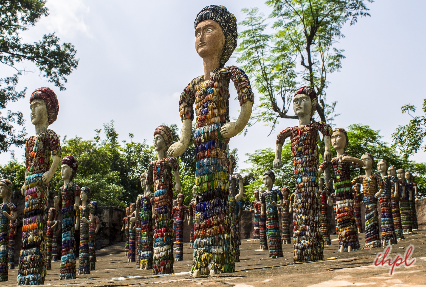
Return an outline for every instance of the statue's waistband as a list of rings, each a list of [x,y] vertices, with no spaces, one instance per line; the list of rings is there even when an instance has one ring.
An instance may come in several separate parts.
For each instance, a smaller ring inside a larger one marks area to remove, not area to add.
[[[25,178],[25,182],[24,184],[28,190],[29,187],[30,188],[34,187],[40,184],[42,180],[43,173],[40,173],[36,174],[29,175]]]

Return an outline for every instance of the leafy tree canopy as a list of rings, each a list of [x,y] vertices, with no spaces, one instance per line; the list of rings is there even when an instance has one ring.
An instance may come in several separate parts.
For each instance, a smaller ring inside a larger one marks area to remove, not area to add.
[[[407,158],[412,155],[419,151],[426,137],[426,99],[424,99],[423,105],[422,109],[425,115],[421,116],[412,116],[409,112],[415,112],[417,108],[413,105],[406,105],[401,108],[403,113],[408,113],[412,118],[407,125],[399,126],[396,130],[392,135],[394,144],[394,147],[397,147],[403,156]],[[422,148],[426,151],[426,145]]]
[[[42,74],[46,78],[61,90],[65,90],[65,85],[67,78],[78,65],[78,59],[76,59],[76,51],[73,45],[69,43],[60,43],[60,39],[53,33],[44,35],[40,41],[32,43],[22,43],[20,33],[35,25],[40,18],[48,15],[48,10],[45,6],[45,0],[3,0],[0,4],[0,63],[8,66],[14,69],[15,73],[7,77],[0,78],[0,109],[5,109],[8,102],[14,102],[25,96],[26,88],[20,91],[16,87],[20,77],[24,72],[19,64],[25,61],[33,62]],[[19,146],[25,143],[25,130],[23,129],[16,131],[13,125],[23,126],[23,117],[21,111],[13,112],[8,110],[6,114],[0,117],[0,152],[6,152],[12,144]]]
[[[321,121],[327,122],[327,109],[334,111],[335,102],[330,107],[325,104],[326,89],[328,86],[327,75],[339,70],[342,66],[342,61],[345,57],[342,49],[338,49],[335,45],[340,38],[344,37],[341,31],[343,26],[348,22],[352,25],[356,23],[360,17],[369,16],[366,3],[374,0],[269,0],[265,3],[273,9],[269,18],[272,22],[271,27],[264,15],[260,13],[258,8],[241,10],[248,15],[240,24],[248,29],[240,33],[241,42],[237,50],[239,55],[237,62],[242,63],[244,69],[254,81],[254,85],[260,93],[260,100],[253,117],[254,121],[262,121],[271,125],[273,129],[280,118],[296,118],[287,114],[292,102],[291,98],[297,88],[302,85],[308,85],[314,87],[319,97],[319,103],[317,110]],[[269,26],[273,32],[269,32]]]

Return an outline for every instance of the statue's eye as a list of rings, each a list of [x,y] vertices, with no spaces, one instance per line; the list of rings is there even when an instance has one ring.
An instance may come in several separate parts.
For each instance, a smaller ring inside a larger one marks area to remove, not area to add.
[[[197,32],[196,34],[196,38],[199,38],[201,36],[201,32]]]
[[[214,30],[211,28],[207,28],[206,31],[208,33],[210,33]]]

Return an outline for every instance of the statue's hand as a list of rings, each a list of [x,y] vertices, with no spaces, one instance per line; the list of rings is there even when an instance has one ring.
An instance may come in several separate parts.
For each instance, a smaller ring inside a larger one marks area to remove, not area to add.
[[[176,182],[175,187],[176,192],[179,193],[181,192],[181,186],[180,182]]]
[[[82,217],[81,220],[83,223],[89,223],[89,221],[86,217]]]
[[[243,198],[243,194],[238,194],[235,196],[235,200],[238,201],[239,201]]]
[[[51,178],[50,171],[47,171],[43,174],[42,179],[42,180],[44,184],[48,184]]]
[[[185,146],[180,142],[179,141],[174,143],[169,147],[167,154],[168,152],[168,156],[173,157],[177,157],[181,155],[182,155],[185,150]]]
[[[273,200],[272,205],[276,207],[277,205],[276,201],[274,201]]]
[[[240,131],[237,129],[236,124],[235,122],[229,122],[221,127],[220,132],[223,138],[228,139],[233,137],[239,133]]]
[[[282,161],[280,160],[282,159],[274,159],[273,166],[275,168],[281,168],[283,165]]]
[[[330,162],[331,160],[331,152],[330,151],[326,151],[325,150],[324,155],[326,162]]]
[[[56,207],[59,203],[59,196],[55,196],[54,199],[54,204]]]
[[[26,188],[27,190],[25,183],[21,188],[21,193],[24,197],[25,196]]]
[[[375,196],[377,198],[379,198],[381,194],[381,191],[380,191],[376,193]]]

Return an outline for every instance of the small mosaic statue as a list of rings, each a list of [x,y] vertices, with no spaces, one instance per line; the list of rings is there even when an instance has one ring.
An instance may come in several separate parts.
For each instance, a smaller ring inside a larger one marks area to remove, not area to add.
[[[47,228],[46,235],[46,268],[47,270],[51,270],[51,264],[53,255],[53,241],[56,241],[56,235],[55,231],[59,222],[56,220],[56,209],[54,208],[50,208],[48,214]]]
[[[412,233],[411,209],[410,204],[410,195],[408,191],[407,193],[407,189],[408,185],[405,178],[405,170],[403,169],[399,169],[396,171],[398,180],[399,188],[399,203],[401,218],[401,222],[403,233],[403,234],[407,234]]]
[[[89,239],[89,227],[92,222],[93,218],[89,220],[91,212],[93,214],[93,206],[89,203],[90,189],[87,187],[82,187],[80,195],[81,203],[79,207],[80,239],[79,252],[79,275],[84,274],[90,274],[90,268]]]
[[[96,235],[99,231],[100,227],[100,221],[98,216],[97,215],[96,216],[98,207],[96,201],[91,201],[91,203],[90,203],[92,207],[89,220],[91,223],[89,227],[89,253],[90,271],[95,270],[96,256]]]
[[[129,241],[128,258],[128,262],[135,262],[136,260],[136,204],[131,202],[130,207],[130,216],[128,220],[129,230]]]
[[[194,229],[195,217],[196,199],[196,195],[195,191],[196,189],[196,185],[194,185],[192,191],[192,198],[188,206],[189,217],[188,222],[188,226],[190,226],[190,248],[193,248],[194,236]]]
[[[61,176],[65,184],[61,187],[59,196],[55,196],[54,201],[57,213],[61,212],[62,216],[62,240],[60,272],[60,279],[76,279],[76,257],[75,252],[78,244],[75,240],[74,233],[75,235],[75,230],[78,230],[79,220],[76,216],[76,212],[80,203],[80,188],[73,180],[76,174],[78,167],[78,162],[72,155],[63,157],[61,167]]]
[[[396,176],[396,170],[394,166],[390,166],[388,169],[389,178],[391,182],[391,200],[392,214],[394,226],[394,228],[397,240],[405,239],[404,238],[401,222],[401,217],[399,205],[399,185],[398,180]]]
[[[251,203],[250,211],[253,212],[253,230],[252,239],[260,239],[259,226],[260,215],[261,209],[261,203],[258,190],[257,190],[255,191],[254,192],[254,196],[255,198]]]
[[[126,258],[128,257],[129,245],[129,221],[130,211],[130,207],[126,207],[126,215],[123,219],[122,221],[123,223],[121,231],[124,231],[125,243],[125,254]]]
[[[397,240],[394,228],[392,213],[392,205],[391,200],[392,186],[392,182],[391,177],[387,175],[388,165],[387,161],[385,159],[381,159],[378,163],[377,168],[380,173],[383,183],[383,191],[380,196],[381,220],[381,243],[384,247],[388,245],[396,244]]]
[[[9,269],[14,269],[15,267],[15,242],[17,226],[17,210],[16,206],[12,203],[12,184],[8,185],[9,180],[5,180],[10,190],[8,201],[9,208],[13,215],[14,219],[10,219],[9,222],[9,237],[8,258],[8,265]]]
[[[12,183],[7,179],[0,179],[0,196],[2,199],[2,204],[0,204],[0,282],[8,281],[8,261],[9,252],[8,254],[9,240],[9,229],[10,221],[15,221],[17,217],[17,209],[15,205],[9,201],[12,193]]]
[[[346,155],[345,151],[348,145],[349,141],[346,131],[342,128],[334,129],[331,139],[332,145],[337,153],[337,157],[333,158],[330,163],[324,162],[319,166],[319,173],[321,173],[329,166],[331,166],[333,171],[332,176],[334,184],[336,203],[336,209],[337,227],[339,242],[339,252],[355,250],[359,250],[359,243],[354,211],[354,204],[353,191],[351,187],[351,182],[350,167],[356,165],[363,166],[363,160]]]
[[[415,202],[417,198],[418,191],[417,188],[417,184],[414,182],[413,177],[411,173],[407,171],[405,175],[406,180],[407,184],[407,192],[409,193],[409,197],[411,214],[412,230],[417,230],[418,228],[417,215],[416,209]]]
[[[379,234],[378,212],[377,207],[377,199],[383,191],[383,182],[380,176],[376,174],[372,174],[372,167],[374,163],[374,159],[372,155],[366,152],[361,158],[364,164],[365,175],[361,175],[357,177],[352,180],[352,185],[355,185],[357,183],[361,183],[363,188],[363,200],[365,207],[365,248],[373,248],[380,247],[381,245]]]
[[[282,168],[281,156],[283,144],[286,138],[290,137],[292,145],[292,150],[294,165],[294,174],[296,183],[295,196],[293,208],[293,216],[294,228],[293,237],[294,251],[293,262],[303,262],[323,260],[323,244],[320,229],[320,222],[318,219],[320,215],[320,199],[318,191],[318,147],[317,143],[318,139],[318,131],[322,133],[324,137],[325,147],[324,157],[328,163],[331,157],[330,148],[330,142],[331,130],[329,126],[325,124],[312,121],[312,117],[315,113],[318,100],[315,90],[311,87],[302,87],[296,91],[293,100],[293,110],[299,120],[299,126],[286,128],[277,136],[274,168]]]
[[[361,204],[363,196],[362,197],[361,189],[361,185],[360,183],[356,183],[353,187],[354,195],[354,207],[355,219],[358,233],[361,233],[363,230],[362,226],[361,213]]]
[[[266,232],[267,236],[269,252],[269,257],[274,258],[282,257],[283,255],[282,249],[281,234],[279,226],[279,220],[278,209],[283,206],[277,203],[278,199],[282,202],[283,200],[283,196],[279,190],[273,190],[273,185],[275,181],[275,174],[271,171],[266,171],[263,176],[263,182],[267,189],[267,191],[262,194],[261,199],[263,212],[260,213],[266,214],[266,224],[267,228]]]
[[[151,202],[153,194],[146,192],[146,183],[147,173],[142,173],[140,177],[141,185],[144,195],[139,195],[137,199],[136,214],[137,221],[140,227],[140,240],[138,246],[139,259],[139,263],[140,269],[152,269],[153,259],[153,216],[152,218],[153,210]]]
[[[188,219],[188,208],[183,204],[185,197],[183,194],[179,193],[177,196],[176,204],[173,208],[173,228],[174,232],[175,254],[175,261],[183,261],[183,223],[185,219]]]
[[[31,121],[36,130],[36,135],[27,139],[25,147],[26,167],[24,184],[20,190],[25,197],[25,202],[22,232],[22,248],[20,254],[19,270],[17,280],[18,285],[40,285],[44,283],[46,273],[45,266],[45,232],[47,217],[46,211],[48,195],[48,189],[49,183],[60,163],[61,149],[59,138],[54,131],[48,129],[48,126],[52,124],[56,119],[59,111],[59,106],[56,94],[50,88],[40,88],[33,92],[30,98],[31,116]],[[53,159],[51,164],[51,156]]]
[[[324,245],[331,245],[330,235],[327,214],[328,205],[329,201],[328,198],[331,197],[327,188],[324,183],[324,179],[325,178],[321,177],[318,184],[319,186],[319,190],[321,197],[321,206],[320,211],[321,215],[320,219],[321,225],[321,233],[324,243]]]
[[[173,182],[173,175],[175,182],[175,188],[176,192],[180,193],[180,183],[179,168],[177,160],[172,157],[167,157],[167,152],[173,140],[171,130],[166,126],[161,125],[157,127],[154,133],[154,146],[157,152],[157,160],[151,162],[148,167],[147,180],[147,192],[150,193],[152,189],[154,193],[154,243],[153,266],[153,274],[168,274],[173,273],[173,228],[172,224]]]
[[[290,209],[291,205],[291,201],[289,197],[290,190],[286,187],[283,187],[281,190],[282,198],[283,196],[282,203],[281,215],[282,217],[282,244],[291,244],[290,221],[291,223],[290,212],[291,210],[292,212],[292,208]]]
[[[226,63],[232,54],[237,45],[237,22],[235,17],[223,6],[210,5],[202,9],[197,15],[194,23],[195,31],[195,47],[198,54],[203,60],[204,74],[192,80],[181,95],[179,103],[180,114],[183,124],[180,140],[169,148],[169,154],[175,157],[180,156],[187,148],[191,139],[192,124],[195,105],[196,127],[194,135],[196,170],[195,180],[198,201],[196,209],[194,240],[194,258],[191,272],[194,277],[205,275],[229,272],[234,272],[235,268],[228,203],[229,175],[228,159],[229,153],[228,140],[243,130],[250,118],[254,97],[247,75],[240,69],[234,66],[225,67]],[[241,111],[236,122],[230,122],[229,109],[229,82],[233,80],[241,107]]]
[[[260,208],[261,208],[259,220],[259,238],[260,250],[268,250],[267,231],[267,223],[266,210],[265,203],[262,202],[262,199],[261,202]],[[262,190],[259,193],[260,195],[261,200],[265,192],[265,190]]]

